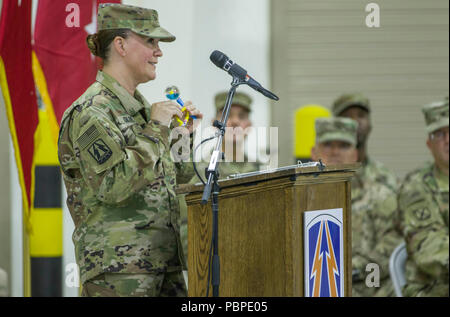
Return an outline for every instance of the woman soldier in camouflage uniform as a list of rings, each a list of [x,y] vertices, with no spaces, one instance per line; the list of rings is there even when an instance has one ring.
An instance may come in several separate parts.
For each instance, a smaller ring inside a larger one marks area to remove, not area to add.
[[[82,296],[186,296],[186,288],[182,273],[184,259],[180,244],[179,231],[179,208],[174,188],[187,169],[187,164],[173,162],[170,155],[170,124],[174,116],[184,117],[178,105],[172,101],[159,102],[150,105],[136,89],[138,85],[155,79],[158,59],[163,56],[158,41],[171,42],[176,38],[159,25],[157,11],[119,4],[100,4],[98,14],[98,33],[87,37],[88,46],[93,54],[102,58],[104,63],[103,71],[98,72],[96,80],[79,99],[67,109],[62,119],[58,145],[60,163],[62,168],[68,196],[67,203],[75,225],[73,237],[77,262],[83,287]],[[186,102],[186,109],[200,119],[202,115],[190,102]],[[191,134],[193,130],[192,119],[187,126]],[[193,176],[189,170],[186,177]]]

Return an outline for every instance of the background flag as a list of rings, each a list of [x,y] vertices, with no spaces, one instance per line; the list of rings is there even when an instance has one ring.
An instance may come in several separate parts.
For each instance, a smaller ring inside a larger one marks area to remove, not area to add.
[[[34,136],[38,122],[38,111],[32,69],[31,38],[31,0],[13,1],[7,0],[3,2],[0,25],[0,80],[8,117],[12,139],[14,145],[16,162],[19,170],[19,179],[23,192],[24,208],[27,214],[32,201],[32,169],[34,149]]]
[[[3,0],[0,22],[0,83],[5,103],[18,171],[19,181],[22,191],[24,224],[27,229],[24,233],[24,295],[28,297],[30,293],[29,264],[29,247],[28,234],[31,228],[29,224],[30,212],[33,203],[34,173],[33,159],[34,155],[34,137],[38,121],[38,111],[32,69],[31,36],[31,18],[32,0],[17,1],[13,0]]]

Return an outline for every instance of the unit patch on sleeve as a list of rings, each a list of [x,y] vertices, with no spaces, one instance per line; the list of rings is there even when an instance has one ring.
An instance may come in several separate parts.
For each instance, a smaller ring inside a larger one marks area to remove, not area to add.
[[[98,164],[102,164],[106,162],[112,155],[112,151],[111,150],[105,143],[102,139],[98,139],[89,147],[88,151],[92,157],[96,160]]]

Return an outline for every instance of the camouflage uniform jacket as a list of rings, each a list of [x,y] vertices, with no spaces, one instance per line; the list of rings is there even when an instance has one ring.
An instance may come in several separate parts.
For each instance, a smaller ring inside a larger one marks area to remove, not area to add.
[[[376,176],[375,171],[379,170],[379,165],[368,161],[362,169],[362,171],[358,171],[352,181],[352,246],[353,286],[352,295],[368,297],[375,296],[389,296],[393,295],[393,289],[389,274],[389,258],[392,252],[401,241],[401,239],[395,229],[395,216],[397,208],[396,191],[392,188],[395,184],[388,185],[384,180],[390,177],[392,183],[395,178],[386,173]],[[379,279],[380,283],[379,287],[368,287],[366,284],[366,279],[371,271],[366,272],[366,268],[369,263],[374,263],[378,265],[380,274]]]
[[[447,176],[437,170],[434,164],[427,164],[426,166],[407,175],[400,189],[398,197],[400,228],[406,240],[408,255],[405,274],[407,283],[403,291],[405,296],[449,296],[449,181]]]
[[[82,283],[104,272],[137,273],[177,270],[184,264],[179,240],[179,208],[174,189],[176,185],[176,175],[183,174],[187,164],[173,162],[170,155],[169,142],[170,129],[150,119],[150,105],[137,90],[134,98],[114,79],[105,73],[99,71],[95,83],[65,111],[61,124],[58,145],[58,153],[68,196],[67,204],[75,225],[73,240]]]
[[[383,184],[388,187],[393,191],[397,192],[398,186],[398,182],[394,174],[385,167],[381,162],[373,160],[367,157],[365,161],[363,162],[361,167],[356,173],[355,177],[363,181],[369,181]],[[357,186],[361,186],[360,185],[356,183]]]

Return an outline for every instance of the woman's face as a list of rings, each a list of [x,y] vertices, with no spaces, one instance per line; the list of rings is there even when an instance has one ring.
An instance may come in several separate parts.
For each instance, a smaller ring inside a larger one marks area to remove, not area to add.
[[[159,40],[147,37],[141,36],[131,32],[130,36],[125,39],[126,51],[127,54],[124,57],[124,61],[130,70],[130,73],[134,75],[136,82],[141,83],[147,82],[156,78],[156,66],[158,62],[158,58],[164,56],[159,46]]]

